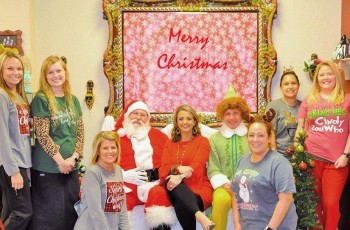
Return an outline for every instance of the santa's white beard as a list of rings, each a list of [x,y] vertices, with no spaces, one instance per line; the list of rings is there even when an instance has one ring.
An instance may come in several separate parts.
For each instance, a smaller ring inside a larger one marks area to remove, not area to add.
[[[137,121],[137,119],[131,120],[129,118],[125,118],[123,122],[123,128],[125,131],[125,133],[129,139],[130,138],[133,137],[139,140],[141,140],[148,136],[148,133],[151,127],[150,128],[149,122],[145,123],[144,123],[140,120]],[[140,123],[141,124],[134,124],[136,121]]]

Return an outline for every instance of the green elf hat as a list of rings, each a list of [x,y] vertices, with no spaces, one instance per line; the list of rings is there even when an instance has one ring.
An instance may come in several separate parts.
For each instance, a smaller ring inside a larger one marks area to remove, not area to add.
[[[231,84],[225,96],[224,95],[224,99],[227,99],[233,97],[240,97],[236,91],[234,89],[232,85]]]

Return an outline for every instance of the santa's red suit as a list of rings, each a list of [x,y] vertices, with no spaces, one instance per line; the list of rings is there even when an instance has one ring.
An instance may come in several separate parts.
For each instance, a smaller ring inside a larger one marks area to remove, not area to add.
[[[142,170],[158,169],[160,167],[161,159],[163,152],[163,146],[169,138],[159,130],[151,127],[148,132],[148,135],[142,136],[127,136],[123,127],[123,122],[133,111],[142,109],[147,112],[149,119],[149,111],[146,105],[140,101],[133,101],[126,107],[117,122],[115,127],[120,137],[121,155],[120,165],[124,172],[123,172],[128,211],[131,211],[135,206],[145,204],[145,213],[146,221],[151,228],[154,228],[162,224],[171,225],[177,223],[176,215],[165,190],[163,195],[159,195],[159,191],[150,190],[155,186],[159,184],[159,179],[151,182],[145,182],[139,179],[142,175]],[[157,197],[153,196],[152,193],[156,193]]]

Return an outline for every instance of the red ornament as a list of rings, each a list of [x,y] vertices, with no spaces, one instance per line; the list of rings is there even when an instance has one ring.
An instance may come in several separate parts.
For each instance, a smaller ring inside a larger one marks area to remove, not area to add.
[[[295,151],[295,147],[292,145],[288,146],[286,149],[286,153],[288,156],[292,156],[293,155]]]
[[[312,168],[314,168],[316,163],[315,160],[311,159],[310,159],[309,163]]]
[[[303,160],[301,163],[300,161],[299,168],[301,171],[305,171],[307,169],[307,165]]]

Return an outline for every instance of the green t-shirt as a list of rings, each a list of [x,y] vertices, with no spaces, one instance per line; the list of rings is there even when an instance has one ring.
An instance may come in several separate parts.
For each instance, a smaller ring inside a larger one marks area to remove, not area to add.
[[[79,119],[82,115],[80,104],[77,97],[73,96],[74,110],[74,115],[68,111],[68,105],[66,102],[65,97],[56,97],[57,106],[58,110],[57,114],[53,116],[50,113],[48,100],[45,95],[39,93],[36,95],[31,103],[31,115],[39,117],[50,117],[50,125],[49,134],[53,141],[59,146],[60,146],[59,151],[63,158],[65,159],[69,157],[73,154],[75,147],[77,139],[77,135],[78,125]],[[57,164],[44,150],[37,140],[36,141],[34,149],[32,156],[33,169],[40,171],[51,173],[60,173],[59,168]]]

